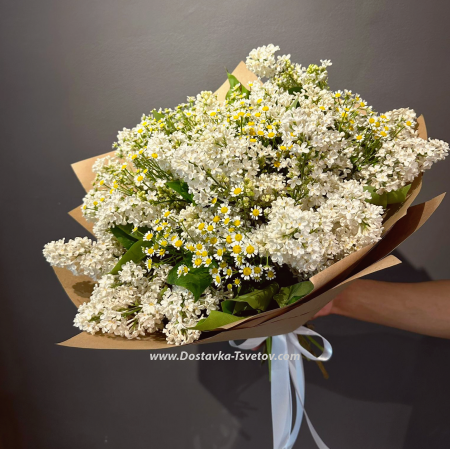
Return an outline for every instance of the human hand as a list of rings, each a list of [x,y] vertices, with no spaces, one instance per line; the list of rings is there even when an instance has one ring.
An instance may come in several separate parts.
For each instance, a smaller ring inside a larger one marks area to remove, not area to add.
[[[314,315],[312,319],[316,319],[316,318],[325,316],[329,315],[333,313],[333,304],[334,300],[333,300],[326,305]]]

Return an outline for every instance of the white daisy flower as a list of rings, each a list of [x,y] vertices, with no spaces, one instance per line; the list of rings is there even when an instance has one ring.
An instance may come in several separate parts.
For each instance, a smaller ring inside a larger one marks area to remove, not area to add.
[[[218,274],[216,274],[213,278],[214,283],[218,288],[222,283],[222,279],[220,275]]]
[[[183,276],[181,275],[185,276],[189,271],[189,267],[188,267],[185,265],[180,265],[177,270],[177,273],[178,277]]]
[[[154,233],[150,231],[148,232],[146,232],[143,238],[144,241],[151,241],[153,239],[154,235]]]
[[[240,269],[239,271],[242,275],[242,278],[245,280],[249,280],[253,275],[253,266],[249,265],[246,265]]]
[[[231,193],[232,197],[237,197],[243,194],[244,190],[242,185],[238,185],[240,186],[236,186],[231,189]]]
[[[263,212],[261,208],[262,207],[256,206],[252,208],[250,212],[251,218],[255,220],[259,218],[262,214]]]

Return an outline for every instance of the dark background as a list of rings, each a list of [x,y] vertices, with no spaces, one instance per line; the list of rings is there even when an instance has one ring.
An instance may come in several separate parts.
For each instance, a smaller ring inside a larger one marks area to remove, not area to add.
[[[119,129],[136,125],[142,114],[154,108],[172,106],[203,90],[214,90],[225,80],[225,67],[231,70],[255,47],[273,43],[304,65],[331,58],[330,79],[331,88],[347,88],[359,93],[380,112],[408,105],[425,116],[430,136],[449,141],[450,1],[338,1],[236,0],[230,1],[0,0],[0,146],[1,150],[0,357],[0,447],[122,448],[271,447],[270,389],[266,367],[256,362],[150,362],[148,352],[100,351],[64,348],[55,345],[78,332],[71,326],[75,311],[40,252],[47,241],[84,235],[84,231],[66,212],[80,204],[83,192],[69,164],[108,151]],[[331,341],[335,354],[326,366],[332,378],[325,382],[314,363],[306,363],[308,413],[322,438],[331,448],[450,447],[449,412],[450,342],[336,317],[317,319],[316,328]],[[405,263],[378,275],[379,279],[413,282],[450,277],[448,261],[450,202],[447,198],[428,224],[401,246],[398,255]],[[427,173],[419,202],[447,190],[450,158]],[[188,352],[230,350],[227,343],[187,348]],[[296,447],[313,446],[308,430],[303,425]]]

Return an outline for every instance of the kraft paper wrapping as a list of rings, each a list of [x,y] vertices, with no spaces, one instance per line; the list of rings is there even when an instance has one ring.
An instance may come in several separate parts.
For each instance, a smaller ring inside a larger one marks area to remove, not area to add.
[[[289,333],[307,322],[324,306],[355,280],[374,272],[388,268],[400,263],[396,257],[389,255],[396,247],[425,223],[437,208],[443,199],[443,194],[425,203],[410,208],[410,206],[419,193],[422,185],[422,176],[418,176],[414,181],[404,203],[389,206],[385,213],[383,237],[379,242],[365,247],[334,264],[311,278],[314,288],[312,292],[295,304],[269,311],[232,323],[213,332],[203,332],[200,340],[191,345],[282,334]],[[164,334],[158,333],[135,340],[103,335],[93,335],[83,332],[58,345],[81,348],[139,350],[167,349],[174,346],[166,343]],[[62,286],[76,307],[88,301],[95,283],[88,277],[74,275],[66,269],[53,268]],[[92,171],[93,164],[100,157],[113,156],[115,152],[110,152],[72,164],[72,168],[86,192],[90,190],[95,176]],[[248,81],[257,82],[257,77],[246,68],[245,63],[241,62],[232,73],[248,88]],[[68,213],[87,230],[92,233],[93,223],[87,222],[82,215],[80,206]],[[417,120],[419,137],[427,140],[427,133],[424,119],[421,115]],[[216,92],[219,100],[224,100],[230,84],[226,81]]]

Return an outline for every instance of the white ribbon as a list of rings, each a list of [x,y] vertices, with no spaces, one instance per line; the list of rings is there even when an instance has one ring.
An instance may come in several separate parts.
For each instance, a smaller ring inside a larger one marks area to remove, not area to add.
[[[304,408],[305,388],[305,382],[302,355],[311,360],[318,361],[327,361],[332,355],[332,348],[330,343],[320,335],[306,327],[302,326],[289,334],[273,336],[271,354],[271,391],[273,439],[275,449],[292,449],[298,435],[304,414],[309,428],[316,445],[321,449],[328,449],[314,428]],[[323,340],[324,351],[320,356],[316,357],[300,345],[297,335],[318,336]],[[268,338],[266,337],[248,339],[239,345],[229,340],[231,346],[242,349],[252,349],[258,346]],[[293,404],[291,390],[291,380],[295,390],[296,406],[296,418],[293,426]],[[299,355],[299,360],[291,360],[291,355]]]

